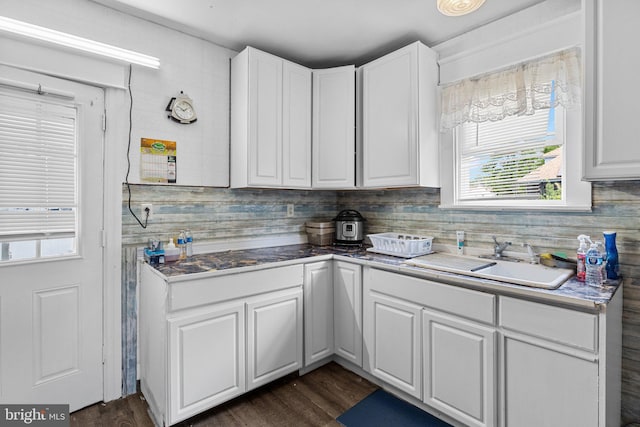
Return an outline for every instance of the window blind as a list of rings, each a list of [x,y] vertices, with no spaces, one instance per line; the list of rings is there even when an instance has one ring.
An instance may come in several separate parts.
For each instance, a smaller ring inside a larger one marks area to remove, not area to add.
[[[562,146],[563,140],[562,126],[556,126],[556,116],[561,107],[548,110],[538,110],[535,114],[509,117],[495,122],[472,123],[468,122],[461,125],[456,129],[457,155],[457,183],[458,199],[466,201],[496,199],[538,199],[544,196],[540,186],[547,183],[562,180],[562,150],[555,150],[556,146]]]
[[[77,203],[77,150],[76,143],[77,111],[74,104],[49,100],[42,96],[17,93],[3,88],[0,92],[0,240],[5,241],[74,237],[76,233]]]

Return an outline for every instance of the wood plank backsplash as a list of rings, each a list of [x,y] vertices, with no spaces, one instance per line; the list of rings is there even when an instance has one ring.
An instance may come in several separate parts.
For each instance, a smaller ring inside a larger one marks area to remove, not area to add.
[[[154,218],[146,230],[141,228],[130,214],[127,207],[128,191],[123,186],[123,245],[130,248],[143,245],[151,235],[165,240],[176,235],[180,229],[191,228],[195,241],[214,241],[255,236],[273,236],[304,232],[304,222],[313,219],[330,220],[341,209],[356,209],[366,218],[365,233],[392,231],[434,236],[436,243],[455,245],[455,230],[465,230],[466,246],[492,250],[492,236],[514,243],[508,250],[526,252],[522,242],[528,242],[539,252],[563,252],[574,258],[578,243],[576,236],[586,234],[602,241],[602,230],[617,231],[617,243],[622,273],[625,278],[623,324],[622,420],[626,423],[640,420],[640,181],[621,181],[593,183],[593,208],[591,212],[550,212],[466,211],[439,208],[440,194],[438,189],[400,189],[347,191],[253,190],[198,187],[132,185],[132,208],[138,215],[141,203],[153,203]],[[288,203],[295,204],[295,216],[290,218],[286,216]]]
[[[153,203],[154,217],[146,229],[142,228],[128,211],[128,192],[125,184],[123,188],[123,222],[122,239],[123,245],[144,245],[150,237],[157,237],[166,242],[171,237],[176,237],[181,229],[191,229],[195,242],[204,241],[216,241],[228,239],[273,236],[295,233],[304,233],[304,222],[314,219],[331,219],[335,216],[337,207],[337,194],[333,191],[284,190],[258,189],[232,189],[205,187],[168,186],[146,185],[131,185],[131,204],[133,212],[139,216],[141,203]],[[293,217],[287,217],[287,204],[294,204],[295,212]]]

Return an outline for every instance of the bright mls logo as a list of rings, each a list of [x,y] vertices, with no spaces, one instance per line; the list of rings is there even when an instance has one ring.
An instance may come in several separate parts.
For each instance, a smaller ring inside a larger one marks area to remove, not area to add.
[[[0,405],[0,427],[30,426],[45,427],[69,427],[69,405],[63,404],[58,405]]]

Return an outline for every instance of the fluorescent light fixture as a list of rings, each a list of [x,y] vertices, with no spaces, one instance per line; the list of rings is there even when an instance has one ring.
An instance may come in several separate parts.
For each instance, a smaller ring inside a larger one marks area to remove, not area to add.
[[[439,11],[443,14],[447,16],[461,16],[472,12],[476,10],[481,6],[482,6],[485,0],[437,0],[437,7]]]
[[[4,31],[26,37],[59,45],[78,50],[114,59],[155,69],[160,68],[160,62],[158,58],[99,42],[65,33],[53,30],[47,28],[0,16],[0,31]]]

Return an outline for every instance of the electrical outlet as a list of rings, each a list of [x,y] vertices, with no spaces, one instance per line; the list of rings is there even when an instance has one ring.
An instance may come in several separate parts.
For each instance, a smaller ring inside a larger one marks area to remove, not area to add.
[[[141,211],[141,216],[140,220],[144,222],[145,220],[149,221],[153,219],[153,205],[149,203],[144,203],[140,205]],[[147,211],[148,208],[148,213]]]
[[[295,212],[294,209],[294,204],[287,204],[287,217],[293,217]]]

